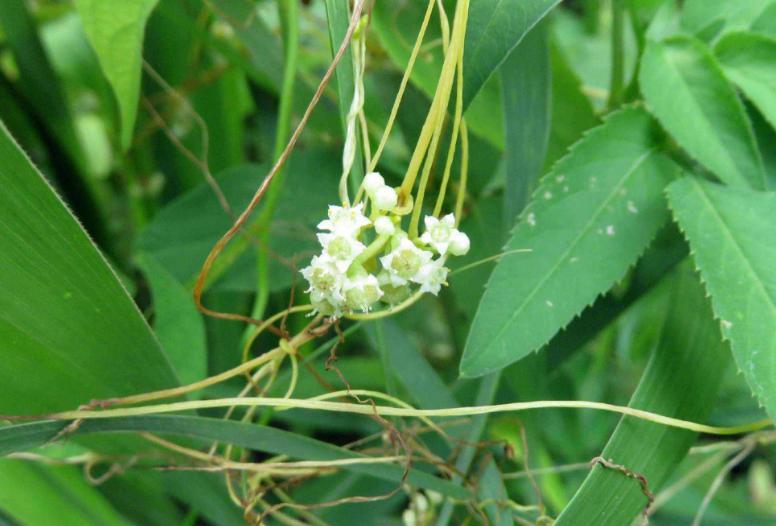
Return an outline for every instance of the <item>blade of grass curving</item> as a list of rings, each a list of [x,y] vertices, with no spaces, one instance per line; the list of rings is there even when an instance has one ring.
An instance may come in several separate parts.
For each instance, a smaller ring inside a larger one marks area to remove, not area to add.
[[[486,82],[519,44],[523,38],[560,0],[479,0],[471,3],[467,28],[464,59],[464,109],[468,106]]]
[[[686,177],[676,182],[668,188],[669,203],[676,219],[689,242],[694,259],[708,291],[724,337],[730,340],[735,360],[759,403],[765,407],[771,417],[776,416],[776,295],[776,194],[727,188],[693,178]]]
[[[277,455],[285,455],[302,460],[318,460],[322,461],[352,458],[364,458],[364,455],[304,436],[274,428],[256,424],[231,421],[214,418],[163,415],[157,416],[104,419],[100,421],[86,421],[73,433],[77,435],[112,433],[121,431],[138,432],[147,432],[200,439],[207,443],[215,441]],[[12,452],[26,450],[40,446],[55,436],[63,427],[63,422],[42,421],[0,428],[0,455],[6,455]],[[451,482],[412,468],[407,478],[408,482],[421,488],[432,490],[457,499],[466,499],[470,497],[467,490]],[[394,482],[402,481],[405,469],[400,465],[379,464],[361,465],[353,464],[341,468]]]
[[[642,92],[650,110],[674,139],[693,157],[727,184],[743,187],[764,188],[765,174],[753,132],[742,103],[725,77],[718,63],[704,43],[690,36],[673,36],[661,42],[649,42],[643,55],[639,79]]]
[[[511,254],[503,257],[494,269],[472,325],[460,367],[462,376],[479,376],[501,368],[538,349],[600,295],[608,290],[640,256],[667,217],[662,190],[678,171],[676,165],[657,152],[655,123],[642,108],[632,107],[611,115],[603,125],[591,131],[542,180],[504,250],[531,249],[530,253]]]
[[[103,71],[115,94],[121,116],[120,142],[123,149],[127,150],[131,144],[133,134],[140,91],[142,64],[142,48],[145,23],[159,0],[137,0],[128,2],[124,0],[74,0],[83,22],[83,26],[89,40],[96,53]]]
[[[725,73],[761,111],[772,127],[776,128],[776,70],[776,38],[752,32],[736,32],[727,34],[716,44],[714,51],[723,68]]]
[[[628,406],[679,418],[705,420],[714,406],[722,378],[729,365],[727,346],[723,344],[701,285],[694,274],[683,267],[672,283],[672,298],[659,343]],[[649,500],[636,477],[643,476],[649,493],[655,493],[678,465],[696,439],[696,433],[662,427],[649,422],[623,417],[600,456],[605,460],[623,467],[628,473],[597,464],[554,524],[558,526],[580,525],[615,526],[628,525],[646,509]]]
[[[0,413],[28,413],[76,407],[94,398],[106,398],[174,386],[178,382],[157,341],[120,282],[76,220],[15,143],[4,126],[0,126],[0,224],[0,354],[4,357],[0,366]]]

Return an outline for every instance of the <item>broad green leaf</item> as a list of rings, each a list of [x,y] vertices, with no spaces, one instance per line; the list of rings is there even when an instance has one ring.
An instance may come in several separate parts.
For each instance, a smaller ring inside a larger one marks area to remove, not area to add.
[[[0,466],[0,511],[4,512],[21,525],[30,526],[46,526],[54,524],[65,526],[129,526],[129,522],[123,519],[99,491],[84,480],[81,470],[73,466],[48,466],[22,460],[1,459]]]
[[[768,35],[772,37],[776,37],[776,1],[771,0],[771,1],[768,5],[752,23],[750,27],[754,31]]]
[[[732,29],[738,29],[746,27],[762,13],[768,4],[770,0],[687,0],[684,4],[682,10],[682,25],[691,32],[705,34],[712,36],[717,34],[723,30]]]
[[[673,287],[669,309],[659,342],[635,392],[628,406],[668,416],[694,421],[705,421],[714,406],[722,378],[729,365],[728,350],[722,343],[709,306],[696,276],[683,268],[671,283]],[[623,417],[600,456],[645,477],[650,491],[655,493],[675,469],[696,439],[696,433],[674,429],[631,417]],[[555,523],[559,526],[579,525],[616,526],[630,525],[646,507],[647,499],[637,481],[619,472],[596,465]]]
[[[704,44],[696,39],[686,36],[675,36],[661,42],[649,42],[643,57],[640,74],[640,85],[648,106],[663,126],[687,152],[727,184],[743,187],[764,188],[764,171],[751,126],[746,116],[744,107],[716,61]]]
[[[73,408],[94,398],[105,398],[173,386],[176,379],[153,334],[111,269],[65,206],[2,127],[0,133],[0,218],[4,233],[0,238],[0,352],[3,358],[0,368],[0,413],[31,413]]]
[[[318,245],[314,236],[315,226],[326,213],[328,203],[336,202],[336,186],[339,175],[338,158],[321,151],[309,150],[292,156],[287,167],[287,178],[276,209],[270,239],[270,281],[272,290],[280,290],[289,286],[293,278],[292,258],[300,264],[314,254]],[[194,280],[205,258],[213,245],[232,224],[232,220],[221,207],[211,188],[204,183],[181,196],[161,210],[141,234],[137,244],[138,250],[150,253],[179,281],[188,285]],[[233,210],[242,211],[267,173],[265,165],[244,165],[233,167],[215,176]],[[226,263],[229,272],[213,285],[219,289],[249,291],[256,288],[255,259],[248,250],[251,233],[237,237],[227,248],[236,247],[233,261]],[[298,188],[305,188],[306,192],[299,192]]]
[[[758,402],[763,405],[772,417],[776,417],[776,337],[773,329],[776,325],[776,219],[776,192],[763,193],[723,187],[693,178],[684,178],[670,185],[668,192],[670,205],[676,219],[689,241],[693,256],[711,298],[715,315],[719,319],[723,336],[730,341],[738,368],[742,371]]]
[[[663,188],[677,171],[676,166],[657,152],[654,140],[657,132],[650,116],[642,108],[629,108],[610,116],[603,125],[590,132],[542,180],[504,250],[531,249],[530,253],[515,253],[504,256],[494,270],[473,322],[460,367],[462,376],[477,376],[502,368],[544,345],[579,312],[614,284],[638,258],[667,217],[662,195]]]
[[[776,38],[749,32],[737,32],[728,34],[719,41],[714,49],[716,55],[723,67],[725,73],[759,109],[774,128],[776,128]]]
[[[506,178],[505,191],[505,218],[510,225],[525,205],[544,168],[549,138],[551,115],[551,69],[547,25],[542,23],[534,28],[512,52],[500,68],[502,79],[502,95],[505,119],[505,140],[509,147],[505,151]]]
[[[76,0],[75,3],[83,22],[84,29],[97,55],[104,73],[112,87],[120,110],[121,124],[121,145],[124,150],[128,149],[132,141],[139,97],[142,67],[142,48],[145,23],[159,0]]]
[[[245,423],[213,418],[173,415],[156,415],[139,417],[94,419],[85,420],[73,435],[112,433],[120,431],[133,432],[147,432],[198,439],[207,444],[216,441],[272,454],[283,455],[302,460],[329,460],[351,458],[364,458],[362,454],[288,431],[251,423]],[[41,421],[32,423],[0,427],[0,457],[16,451],[28,450],[42,445],[53,438],[63,427],[63,422],[53,421]],[[467,490],[450,482],[413,468],[408,475],[407,482],[422,488],[439,492],[450,497],[467,499],[470,495]],[[347,470],[395,482],[403,480],[404,470],[400,465],[379,464],[359,465],[342,466]]]
[[[464,57],[464,107],[468,106],[487,81],[518,45],[523,38],[560,0],[476,0],[470,3]]]
[[[151,255],[142,253],[137,256],[137,262],[148,280],[152,295],[154,318],[154,330],[178,376],[183,384],[189,384],[207,377],[207,346],[204,323],[201,315],[194,304],[192,294],[163,266]]]

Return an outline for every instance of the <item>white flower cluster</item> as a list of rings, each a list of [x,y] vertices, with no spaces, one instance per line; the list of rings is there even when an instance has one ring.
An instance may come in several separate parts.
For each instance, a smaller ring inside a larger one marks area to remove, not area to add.
[[[318,237],[322,250],[301,273],[310,285],[307,291],[316,310],[325,315],[338,317],[345,313],[357,311],[368,312],[379,300],[392,306],[409,297],[414,286],[419,286],[419,291],[437,294],[446,281],[449,269],[443,265],[449,255],[458,256],[466,254],[470,246],[469,237],[455,228],[455,217],[450,213],[440,219],[428,215],[424,219],[426,231],[417,239],[411,240],[401,227],[401,217],[393,212],[398,202],[397,192],[386,184],[379,173],[373,172],[365,177],[363,186],[371,204],[371,219],[366,217],[364,203],[349,207],[329,206],[328,219],[318,224]]]
[[[435,516],[435,507],[443,501],[443,497],[438,493],[429,490],[425,495],[420,492],[415,493],[411,498],[409,507],[405,509],[402,515],[402,521],[405,526],[425,526],[432,523]]]

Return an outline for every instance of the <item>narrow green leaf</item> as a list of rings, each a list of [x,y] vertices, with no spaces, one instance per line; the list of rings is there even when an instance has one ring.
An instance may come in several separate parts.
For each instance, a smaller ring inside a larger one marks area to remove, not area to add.
[[[550,131],[551,72],[547,25],[540,22],[512,52],[501,67],[502,85],[502,95],[505,119],[505,142],[511,146],[505,150],[506,177],[505,192],[505,218],[510,225],[525,205],[544,167]]]
[[[725,73],[759,109],[774,128],[776,128],[776,39],[756,33],[746,32],[727,33],[717,44],[714,49],[716,55],[723,67]]]
[[[523,37],[561,0],[476,0],[470,3],[464,57],[464,107],[468,106],[486,82],[519,44]]]
[[[586,306],[611,287],[639,257],[667,216],[662,193],[664,187],[677,170],[676,166],[656,151],[654,122],[642,108],[630,108],[611,115],[602,126],[596,128],[573,148],[542,181],[504,250],[531,249],[531,253],[514,253],[503,257],[495,268],[474,320],[461,363],[461,375],[478,376],[501,368],[540,348]]]
[[[661,42],[649,42],[643,56],[640,74],[640,85],[648,106],[664,127],[687,152],[727,184],[746,187],[763,188],[765,176],[753,132],[741,102],[724,76],[720,67],[705,45],[697,39],[687,36],[675,36]]]
[[[308,437],[258,424],[237,422],[222,419],[187,416],[156,415],[152,416],[85,420],[74,434],[79,435],[109,433],[120,431],[137,432],[141,431],[201,439],[205,443],[216,441],[272,454],[286,455],[301,460],[329,460],[364,457],[364,455]],[[31,449],[40,446],[55,436],[62,428],[65,423],[56,421],[42,421],[0,428],[0,457],[13,452]],[[470,496],[467,490],[448,481],[413,468],[408,477],[408,482],[421,488],[432,490],[454,498],[465,499]],[[361,465],[356,464],[342,467],[347,470],[395,482],[402,481],[404,470],[400,465],[381,464]]]
[[[11,413],[43,412],[71,408],[95,398],[105,398],[173,386],[176,379],[153,334],[115,275],[75,219],[14,142],[4,127],[0,127],[0,220],[4,233],[0,238],[0,352],[3,358],[0,368],[0,412]]]
[[[21,460],[1,459],[0,464],[0,509],[20,524],[27,526],[44,526],[54,524],[61,526],[129,526],[129,522],[123,519],[100,492],[85,481],[80,470],[73,466],[47,466]]]
[[[154,330],[182,383],[192,383],[207,376],[207,347],[204,322],[201,315],[194,304],[192,294],[151,255],[142,253],[136,259],[138,264],[145,274],[151,288],[154,311]]]
[[[705,421],[714,406],[722,378],[729,365],[728,350],[722,343],[709,306],[696,276],[684,269],[672,283],[672,297],[659,343],[628,406],[668,416],[696,421]],[[675,469],[696,439],[696,433],[668,428],[631,417],[623,417],[602,453],[602,457],[646,478],[648,489],[655,493]],[[647,499],[637,481],[615,470],[597,465],[554,524],[558,526],[582,525],[615,526],[629,525],[646,507]]]
[[[83,22],[84,29],[97,55],[104,73],[111,85],[120,109],[121,123],[121,145],[124,150],[128,149],[132,140],[139,97],[142,66],[142,47],[145,23],[159,0],[76,0],[75,3]]]
[[[439,408],[454,407],[459,405],[442,380],[426,360],[418,347],[396,323],[388,320],[370,326],[370,334],[375,345],[381,348],[385,353],[392,372],[396,378],[421,408]]]
[[[711,297],[715,315],[719,318],[724,337],[730,340],[736,362],[760,404],[764,405],[770,416],[776,417],[776,340],[773,329],[776,325],[776,225],[776,192],[762,193],[723,187],[693,178],[682,178],[668,188],[669,202],[674,215],[690,244],[694,259]]]

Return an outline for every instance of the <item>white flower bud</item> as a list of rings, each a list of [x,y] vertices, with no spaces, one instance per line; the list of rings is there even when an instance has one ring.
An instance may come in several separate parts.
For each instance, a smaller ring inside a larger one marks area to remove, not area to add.
[[[367,194],[371,196],[375,194],[379,189],[386,185],[383,177],[377,172],[370,172],[364,177],[363,186]]]
[[[373,202],[376,207],[381,210],[390,210],[396,207],[398,202],[398,197],[397,192],[392,188],[385,185],[376,190],[373,196]]]
[[[393,222],[389,217],[385,216],[379,216],[374,222],[374,228],[378,235],[392,235],[395,231],[395,226]]]
[[[469,252],[470,246],[470,241],[468,237],[465,233],[455,230],[451,235],[448,250],[453,256],[462,256]]]

